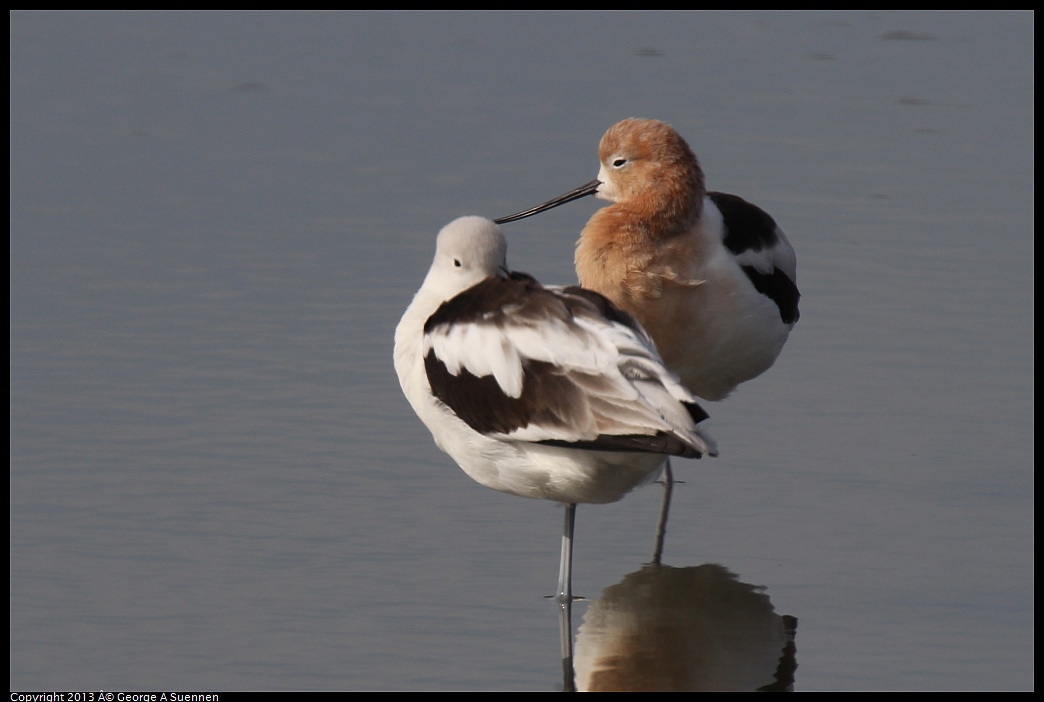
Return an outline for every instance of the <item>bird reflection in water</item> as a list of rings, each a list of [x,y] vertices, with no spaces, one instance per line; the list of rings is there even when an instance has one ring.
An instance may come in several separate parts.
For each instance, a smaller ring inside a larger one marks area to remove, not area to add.
[[[714,564],[686,567],[649,564],[606,589],[587,609],[576,639],[574,653],[575,689],[585,691],[792,691],[796,667],[796,618],[777,614],[763,588],[742,582],[727,568]]]

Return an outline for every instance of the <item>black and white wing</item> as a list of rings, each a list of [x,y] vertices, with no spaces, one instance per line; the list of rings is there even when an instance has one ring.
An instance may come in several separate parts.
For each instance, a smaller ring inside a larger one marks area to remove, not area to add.
[[[736,258],[737,262],[754,286],[756,290],[774,301],[778,307],[782,322],[791,327],[798,321],[799,315],[798,305],[800,294],[796,285],[796,255],[785,235],[770,215],[755,205],[737,196],[718,192],[707,192],[708,196],[721,213],[723,219],[724,233],[723,243]]]
[[[425,324],[422,354],[432,394],[475,431],[501,440],[533,442],[583,449],[663,453],[693,457],[715,452],[713,443],[694,426],[707,416],[663,364],[647,336],[632,318],[598,294],[577,288],[544,288],[527,275],[517,273],[508,278],[490,277],[441,305]]]

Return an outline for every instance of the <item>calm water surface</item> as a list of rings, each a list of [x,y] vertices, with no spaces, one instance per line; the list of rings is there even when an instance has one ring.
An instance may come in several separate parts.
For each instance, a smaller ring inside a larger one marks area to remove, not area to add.
[[[402,397],[391,364],[392,331],[430,263],[436,230],[460,214],[504,215],[594,178],[597,141],[609,125],[629,115],[672,122],[699,154],[711,188],[741,194],[773,213],[798,250],[802,318],[774,369],[710,409],[721,458],[682,465],[663,558],[679,579],[668,602],[699,646],[714,627],[797,616],[795,690],[1033,689],[1033,180],[1033,15],[1024,13],[628,13],[60,14],[11,14],[10,655],[11,689],[556,689],[561,683],[554,587],[562,510],[553,504],[514,498],[475,485],[437,449]],[[649,572],[660,493],[653,485],[615,505],[579,508],[575,567],[577,645],[608,641],[606,608]],[[548,282],[570,282],[575,237],[598,203],[590,199],[508,227],[511,264]],[[740,591],[750,608],[722,613],[707,579]]]

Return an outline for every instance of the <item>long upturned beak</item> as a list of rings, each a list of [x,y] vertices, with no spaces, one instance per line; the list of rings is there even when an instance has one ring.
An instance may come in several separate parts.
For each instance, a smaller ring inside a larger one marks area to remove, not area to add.
[[[595,194],[601,182],[597,179],[544,203],[518,213],[493,220],[497,224],[503,224],[523,219],[532,216],[586,196]]]

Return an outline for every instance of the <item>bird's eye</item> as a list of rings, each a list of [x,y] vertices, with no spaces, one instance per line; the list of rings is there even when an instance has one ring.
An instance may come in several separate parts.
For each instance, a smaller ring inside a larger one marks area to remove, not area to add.
[[[626,164],[627,160],[623,157],[614,159],[612,164],[614,168],[619,168]]]
[[[462,266],[462,263],[460,259],[456,259],[455,257],[454,262],[454,266],[459,268],[460,267]]]

